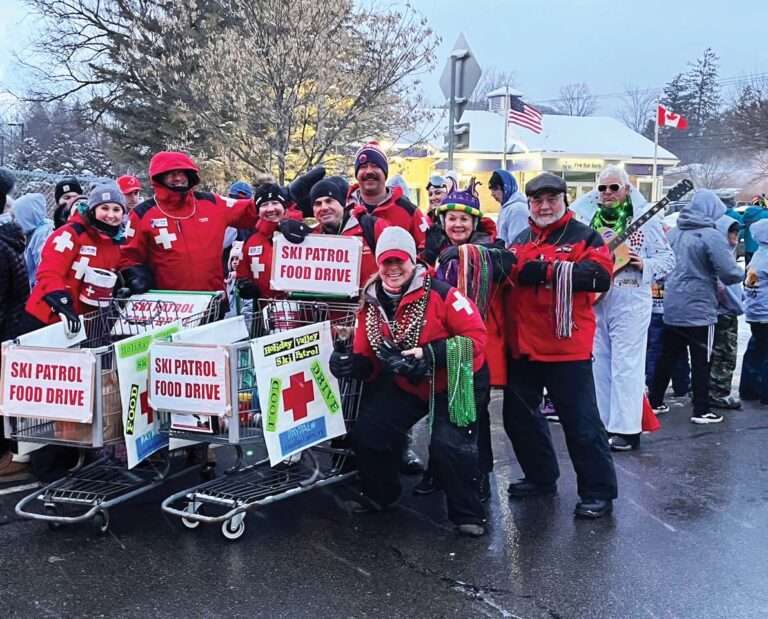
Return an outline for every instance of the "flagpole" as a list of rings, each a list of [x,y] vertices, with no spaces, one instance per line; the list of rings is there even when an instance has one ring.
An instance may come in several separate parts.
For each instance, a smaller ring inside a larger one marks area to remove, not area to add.
[[[505,85],[505,92],[504,115],[504,142],[502,160],[503,165],[502,166],[506,172],[507,166],[508,133],[509,115],[509,89],[508,85]]]
[[[659,136],[659,125],[658,121],[660,100],[657,97],[656,104],[656,108],[654,122],[655,126],[654,137],[654,145],[653,168],[652,172],[653,176],[652,186],[653,190],[652,200],[654,203],[657,199],[658,193],[657,182],[657,160]]]

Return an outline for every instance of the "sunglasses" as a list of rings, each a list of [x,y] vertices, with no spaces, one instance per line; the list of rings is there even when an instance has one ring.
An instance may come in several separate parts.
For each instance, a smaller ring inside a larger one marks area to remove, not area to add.
[[[622,186],[622,185],[615,183],[607,185],[603,184],[597,186],[598,192],[604,192],[608,189],[613,192],[617,192]]]

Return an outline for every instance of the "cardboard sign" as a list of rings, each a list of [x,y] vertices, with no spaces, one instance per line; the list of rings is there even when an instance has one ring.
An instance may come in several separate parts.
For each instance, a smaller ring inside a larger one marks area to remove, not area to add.
[[[312,446],[346,433],[338,383],[328,367],[332,346],[330,325],[328,321],[254,339],[251,344],[263,422],[264,435],[271,465],[275,466],[288,457]]]
[[[352,297],[358,295],[362,248],[362,241],[356,237],[346,237],[334,235],[309,234],[300,245],[289,242],[277,232],[274,236],[272,268],[270,284],[274,290],[332,294]]]
[[[181,328],[177,322],[120,341],[115,346],[115,354],[118,373],[123,416],[123,424],[129,468],[133,468],[144,459],[168,445],[167,437],[160,434],[158,422],[149,403],[147,391],[150,347],[153,341],[167,339]]]
[[[2,400],[0,404],[0,411],[3,415],[32,418],[40,418],[81,423],[90,423],[93,417],[95,358],[90,350],[67,350],[47,348],[28,348],[14,345],[4,346],[2,364]]]
[[[215,292],[148,291],[148,293],[132,296],[124,302],[120,315],[113,328],[112,333],[117,335],[148,332],[154,329],[179,320],[186,327],[198,325],[192,318],[203,314],[216,294]]]
[[[229,355],[225,348],[213,345],[167,344],[157,342],[150,349],[150,375],[149,398],[150,404],[154,409],[219,416],[223,416],[231,413],[229,393]]]

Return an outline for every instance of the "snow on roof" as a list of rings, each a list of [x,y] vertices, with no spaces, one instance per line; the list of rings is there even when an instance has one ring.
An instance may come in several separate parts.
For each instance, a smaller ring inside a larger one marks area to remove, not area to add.
[[[486,98],[501,96],[508,94],[511,96],[522,97],[524,93],[510,86],[511,87],[502,87],[495,89],[488,93],[487,92]]]
[[[508,135],[509,153],[534,152],[559,153],[574,155],[596,155],[611,157],[653,158],[654,143],[614,118],[593,116],[583,117],[544,114],[542,121],[543,130],[540,135],[518,125],[510,125]],[[466,110],[461,119],[461,123],[470,123],[470,146],[468,151],[478,153],[499,153],[503,152],[504,130],[504,117],[494,112]],[[659,146],[657,155],[661,159],[678,159],[673,153]],[[447,132],[447,117],[436,134],[441,136]],[[438,141],[435,146],[443,146]]]

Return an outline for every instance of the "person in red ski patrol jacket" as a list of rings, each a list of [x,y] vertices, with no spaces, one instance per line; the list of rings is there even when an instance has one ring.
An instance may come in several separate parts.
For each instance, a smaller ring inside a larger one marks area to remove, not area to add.
[[[346,206],[349,185],[343,177],[333,176],[324,178],[313,185],[310,191],[310,198],[314,216],[318,223],[317,228],[311,229],[302,223],[294,220],[285,221],[280,226],[280,230],[288,240],[294,243],[302,242],[308,234],[328,234],[362,238],[362,256],[359,283],[361,288],[377,270],[374,253],[379,236],[390,225],[380,217],[354,211]]]
[[[283,298],[286,294],[270,288],[270,278],[272,266],[273,236],[278,229],[280,222],[287,218],[301,220],[301,214],[297,209],[288,208],[289,202],[285,190],[273,182],[259,187],[254,196],[254,201],[258,209],[259,220],[253,233],[244,244],[242,252],[243,256],[237,267],[237,287],[240,297],[246,299],[269,298]]]
[[[30,330],[54,323],[61,319],[70,333],[77,333],[80,328],[79,315],[95,310],[98,306],[100,298],[111,296],[117,278],[114,274],[120,261],[121,227],[125,206],[125,199],[114,181],[96,185],[90,193],[87,203],[78,203],[79,212],[70,216],[70,221],[54,231],[48,239],[42,251],[40,265],[37,272],[37,282],[26,305]]]
[[[355,176],[358,184],[352,186],[349,199],[369,213],[385,220],[392,225],[404,228],[413,236],[419,251],[424,247],[425,235],[430,223],[425,215],[404,195],[401,187],[386,188],[386,182],[389,170],[387,157],[376,141],[365,144],[356,154],[354,164]]]
[[[493,469],[489,407],[491,386],[504,386],[506,382],[506,361],[504,350],[502,287],[508,280],[515,261],[515,255],[505,249],[502,242],[495,243],[495,226],[493,221],[483,217],[474,177],[465,190],[456,189],[448,193],[434,212],[433,218],[435,222],[427,234],[426,248],[420,257],[436,269],[435,278],[455,286],[476,304],[487,328],[486,365],[475,377],[475,389],[478,424],[478,445],[480,474],[480,496],[483,501],[490,499],[490,486],[489,475]],[[414,490],[415,494],[429,494],[437,489],[429,469]]]
[[[259,217],[252,199],[237,200],[194,190],[200,181],[198,168],[188,155],[178,152],[159,152],[151,158],[149,172],[154,195],[133,210],[124,231],[126,238],[120,268],[126,284],[134,294],[142,293],[153,287],[167,290],[218,291],[224,289],[224,270],[221,257],[224,235],[227,227],[252,228]]]
[[[484,366],[485,326],[475,304],[447,283],[434,279],[425,265],[416,262],[416,247],[413,239],[403,228],[392,226],[382,232],[376,248],[377,274],[364,290],[351,352],[334,351],[329,367],[336,377],[353,377],[367,381],[359,415],[351,434],[351,443],[356,455],[363,491],[355,511],[381,511],[393,505],[400,496],[399,464],[408,429],[432,410],[434,418],[430,448],[431,466],[442,487],[446,489],[448,515],[463,535],[478,536],[484,533],[485,515],[478,490],[477,439],[473,390],[474,374]],[[449,403],[448,391],[453,395]]]
[[[512,275],[514,284],[505,302],[508,352],[508,381],[504,396],[503,413],[504,425],[525,477],[509,485],[510,499],[555,493],[559,469],[547,422],[538,411],[545,386],[558,412],[577,479],[579,500],[574,515],[584,518],[599,518],[612,512],[612,500],[617,496],[617,483],[606,432],[598,413],[591,361],[595,323],[593,307],[596,292],[605,292],[611,287],[612,255],[597,232],[577,221],[567,206],[565,180],[550,173],[543,173],[529,181],[525,188],[530,210],[530,227],[518,235],[509,248],[518,258]]]

